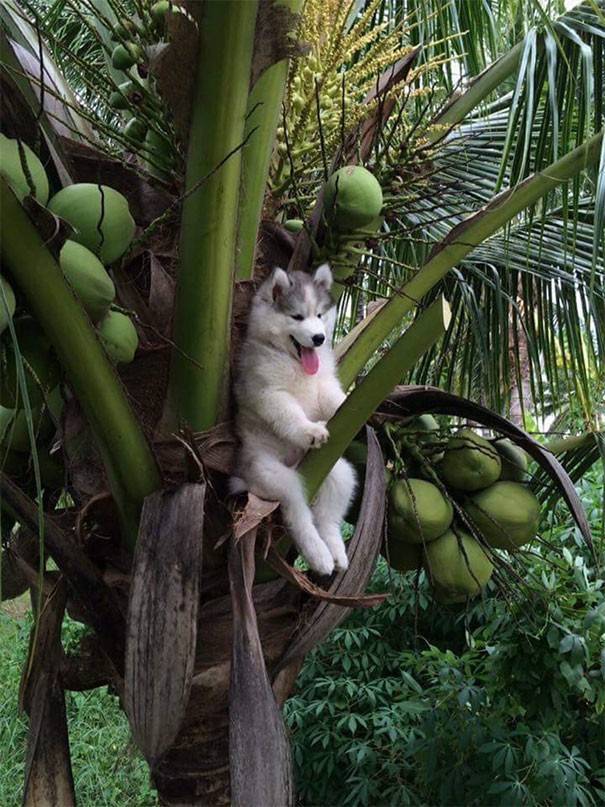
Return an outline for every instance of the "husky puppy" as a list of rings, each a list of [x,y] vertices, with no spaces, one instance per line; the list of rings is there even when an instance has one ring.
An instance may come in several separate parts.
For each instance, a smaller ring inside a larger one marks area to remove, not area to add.
[[[326,423],[346,398],[337,377],[331,341],[335,320],[335,305],[330,293],[333,279],[329,265],[323,264],[311,275],[301,272],[287,273],[279,267],[264,281],[253,298],[246,337],[241,349],[235,387],[238,408],[237,427],[242,446],[236,464],[237,478],[232,479],[232,492],[250,490],[262,498],[280,501],[285,524],[295,544],[312,569],[323,575],[348,568],[348,561],[340,527],[355,490],[355,472],[345,459],[338,460],[310,507],[307,502],[302,482],[295,468],[309,448],[319,448],[329,438]]]

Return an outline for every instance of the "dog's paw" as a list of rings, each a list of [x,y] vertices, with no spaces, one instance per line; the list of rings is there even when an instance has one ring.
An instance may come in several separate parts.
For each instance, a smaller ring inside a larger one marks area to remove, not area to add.
[[[334,563],[335,569],[338,571],[346,571],[349,565],[349,561],[346,552],[345,546],[343,545],[341,546],[332,548],[332,552]]]
[[[312,552],[308,552],[305,554],[305,558],[311,568],[319,574],[323,576],[331,575],[334,570],[334,560],[328,548],[323,543],[317,545]]]
[[[309,423],[305,430],[305,439],[306,437],[308,447],[314,448],[318,448],[324,444],[329,438],[329,433],[324,421],[320,421],[311,423]]]

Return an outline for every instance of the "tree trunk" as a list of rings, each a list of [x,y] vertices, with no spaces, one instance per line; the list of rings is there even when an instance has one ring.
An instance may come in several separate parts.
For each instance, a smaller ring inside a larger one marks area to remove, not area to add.
[[[199,616],[199,639],[196,651],[195,671],[185,721],[173,745],[158,764],[152,768],[152,777],[159,794],[161,803],[167,805],[202,805],[212,807],[230,804],[229,723],[229,691],[233,634],[231,600],[229,595],[204,603]],[[269,675],[287,648],[300,618],[301,593],[282,580],[254,587],[253,596],[261,639]],[[294,683],[291,679],[290,690]]]

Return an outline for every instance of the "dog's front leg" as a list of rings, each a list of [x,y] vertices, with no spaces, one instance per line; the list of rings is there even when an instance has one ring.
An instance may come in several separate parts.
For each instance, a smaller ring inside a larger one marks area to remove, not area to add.
[[[338,381],[335,377],[321,386],[320,391],[320,407],[323,418],[327,421],[332,417],[346,399],[346,396],[342,389]]]
[[[296,399],[291,395],[283,391],[263,393],[256,402],[255,410],[266,422],[278,437],[303,449],[316,448],[325,443],[328,438],[329,434],[324,421],[313,422],[308,417]]]

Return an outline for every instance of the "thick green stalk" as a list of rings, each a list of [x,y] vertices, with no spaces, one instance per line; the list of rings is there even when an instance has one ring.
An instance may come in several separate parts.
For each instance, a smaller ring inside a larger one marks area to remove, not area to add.
[[[160,486],[160,477],[152,452],[130,407],[123,389],[97,338],[90,321],[65,282],[62,272],[26,213],[3,178],[0,177],[1,245],[2,261],[27,303],[28,308],[44,330],[54,347],[96,439],[105,463],[113,494],[120,512],[125,531],[124,540],[132,547],[136,541],[139,511],[145,497]]]
[[[279,120],[288,71],[288,59],[284,59],[265,70],[256,82],[250,93],[247,107],[246,136],[251,135],[242,155],[242,181],[240,203],[238,249],[236,268],[236,276],[238,280],[252,279],[254,269],[258,230],[262,212],[271,158],[275,141],[275,135]],[[283,0],[274,4],[286,7],[296,14],[302,5],[302,0]]]
[[[173,352],[170,385],[170,418],[175,422],[187,422],[194,430],[204,430],[214,425],[224,411],[229,373],[230,327],[238,217],[241,159],[258,1],[254,0],[214,0],[204,3],[200,21],[199,59],[193,103],[186,176],[186,196],[182,207],[180,251],[174,333],[176,346]]]
[[[385,305],[373,314],[370,322],[361,322],[348,340],[348,348],[340,357],[339,374],[344,387],[349,387],[366,363],[392,331],[400,324],[404,315],[415,307],[425,294],[432,288],[455,266],[476,247],[514,218],[520,212],[534,204],[547,193],[562,183],[576,176],[581,170],[598,162],[604,129],[586,142],[540,172],[526,179],[514,188],[500,193],[484,208],[458,225],[437,245],[426,263],[407,284],[401,287]]]
[[[461,95],[455,98],[432,122],[436,126],[452,127],[459,123],[500,85],[504,81],[515,72],[519,65],[525,44],[523,39],[507,53],[479,74],[472,82],[468,89]],[[440,136],[441,131],[433,131],[432,136],[434,140]]]
[[[330,437],[324,446],[307,454],[298,469],[304,481],[308,498],[312,499],[332,467],[364,424],[380,404],[428,349],[444,334],[449,325],[451,315],[448,303],[441,296],[425,311],[421,313],[410,327],[375,365],[363,380],[351,393],[347,399],[328,423]]]

